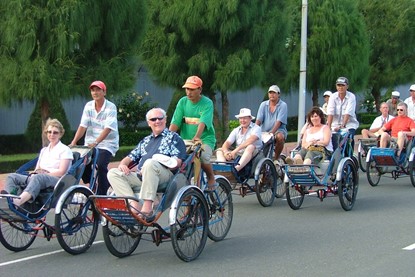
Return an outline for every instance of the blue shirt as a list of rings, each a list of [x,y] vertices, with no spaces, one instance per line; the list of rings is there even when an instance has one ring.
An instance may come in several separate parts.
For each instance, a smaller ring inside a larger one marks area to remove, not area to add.
[[[258,110],[257,116],[257,120],[261,121],[261,128],[262,132],[270,132],[275,125],[276,121],[280,121],[281,124],[278,130],[282,130],[285,134],[287,132],[286,128],[287,120],[287,105],[283,100],[279,99],[277,106],[274,112],[270,112],[269,104],[269,100],[262,102]]]
[[[145,161],[150,158],[155,154],[163,154],[172,157],[177,157],[178,159],[185,160],[186,156],[186,147],[184,142],[180,136],[176,133],[172,132],[165,128],[159,136],[154,136],[154,134],[151,134],[140,141],[136,148],[132,150],[128,156],[134,163],[138,163],[137,167],[140,172]]]

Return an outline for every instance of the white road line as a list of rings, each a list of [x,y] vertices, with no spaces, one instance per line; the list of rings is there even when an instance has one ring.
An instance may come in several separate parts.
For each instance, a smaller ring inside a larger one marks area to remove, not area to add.
[[[415,248],[415,243],[413,244],[408,246],[404,248],[401,249],[405,250],[414,250]]]
[[[15,260],[2,263],[0,263],[0,267],[12,264],[21,262],[38,258],[51,255],[65,251],[62,249],[60,250],[58,250],[46,253],[36,255],[23,258]],[[104,242],[105,241],[97,241],[92,244],[96,244]]]

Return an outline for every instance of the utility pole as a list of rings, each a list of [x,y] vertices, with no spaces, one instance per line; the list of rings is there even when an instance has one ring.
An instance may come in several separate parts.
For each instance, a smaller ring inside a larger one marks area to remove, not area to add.
[[[307,45],[307,18],[308,0],[302,0],[302,11],[301,34],[301,46],[300,65],[299,88],[299,95],[298,118],[298,134],[297,141],[299,141],[301,136],[300,132],[304,124],[305,120],[305,109],[306,87],[306,67]]]

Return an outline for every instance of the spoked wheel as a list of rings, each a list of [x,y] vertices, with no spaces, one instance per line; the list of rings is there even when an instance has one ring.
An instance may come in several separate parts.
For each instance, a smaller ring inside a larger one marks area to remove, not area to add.
[[[55,224],[57,239],[62,248],[69,253],[74,255],[82,253],[89,249],[95,239],[97,233],[99,221],[98,213],[93,209],[92,204],[88,197],[92,193],[87,190],[82,188],[77,188],[67,195],[67,196],[60,212],[55,215]]]
[[[230,184],[223,178],[216,179],[218,186],[215,192],[208,192],[204,194],[207,200],[209,211],[209,223],[208,236],[211,240],[215,241],[219,241],[224,239],[229,231],[232,223],[233,215],[233,206],[231,190],[232,191]]]
[[[276,169],[277,177],[277,182],[275,194],[275,197],[280,198],[281,198],[285,195],[285,191],[286,187],[283,181],[284,177],[284,172],[280,162],[280,164],[279,165],[275,165]],[[280,157],[281,162],[283,162]]]
[[[375,186],[377,186],[380,180],[381,174],[378,167],[376,167],[376,165],[375,161],[370,161],[366,166],[366,173],[369,184],[374,187]]]
[[[147,227],[139,226],[130,226],[122,225],[118,226],[113,224],[112,222],[108,221],[103,227],[103,237],[107,248],[111,254],[115,256],[120,258],[128,256],[137,248],[141,239],[142,234],[140,233]]]
[[[273,201],[274,201],[276,189],[278,181],[278,178],[275,166],[272,161],[267,159],[261,165],[258,178],[255,182],[255,189],[258,201],[262,206],[266,207],[272,205]]]
[[[355,202],[358,189],[357,171],[353,164],[353,161],[347,160],[344,164],[342,169],[342,173],[341,180],[338,187],[338,194],[341,206],[346,211],[350,211],[353,207]]]
[[[195,189],[191,188],[184,192],[178,202],[178,204],[175,223],[171,225],[171,237],[174,251],[181,260],[188,262],[197,258],[203,250],[207,239],[209,219],[207,204],[203,194]]]
[[[287,201],[290,207],[294,210],[298,210],[301,206],[303,202],[305,193],[304,195],[303,189],[302,187],[298,185],[294,185],[290,182],[286,184],[286,195]]]
[[[408,171],[412,185],[415,187],[415,163],[414,161],[410,161],[408,165]]]
[[[367,165],[366,158],[366,154],[359,152],[358,155],[358,160],[359,166],[362,171],[362,172],[366,172]]]
[[[8,250],[16,252],[22,251],[27,249],[34,241],[37,235],[38,231],[33,229],[35,225],[34,223],[20,222],[8,222],[4,220],[0,220],[0,241]]]

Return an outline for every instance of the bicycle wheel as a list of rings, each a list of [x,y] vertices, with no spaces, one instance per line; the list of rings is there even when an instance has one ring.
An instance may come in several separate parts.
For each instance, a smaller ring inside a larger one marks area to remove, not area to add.
[[[298,210],[301,206],[303,202],[304,198],[304,193],[302,187],[298,185],[292,185],[291,182],[286,184],[286,194],[287,202],[292,209],[294,210]]]
[[[272,161],[266,159],[261,165],[259,172],[259,177],[255,182],[255,189],[258,201],[261,205],[265,207],[269,206],[273,203],[275,198],[275,194],[278,178],[275,166]]]
[[[358,189],[357,173],[356,169],[351,161],[347,160],[344,164],[342,170],[342,174],[338,189],[338,194],[341,206],[346,211],[350,211],[353,207],[355,202]]]
[[[64,203],[60,212],[55,215],[55,221],[56,235],[59,243],[64,250],[69,253],[75,255],[83,253],[89,249],[95,239],[97,233],[99,221],[99,214],[93,209],[91,201],[87,197],[93,193],[85,189],[81,188],[76,188],[64,198]]]
[[[113,224],[112,222],[108,221],[103,227],[103,237],[107,248],[111,254],[115,256],[120,258],[128,256],[135,251],[138,246],[141,239],[141,231],[145,228],[142,226],[130,226],[122,225],[118,226]]]
[[[277,198],[281,198],[285,195],[285,191],[286,187],[283,181],[284,177],[284,172],[281,166],[282,165],[275,165],[277,174],[277,183],[276,187],[275,196]]]
[[[410,161],[408,165],[408,171],[412,185],[415,187],[415,175],[414,177],[415,172],[414,169],[415,165],[414,161]]]
[[[36,238],[38,231],[33,229],[35,225],[34,223],[20,222],[8,222],[4,220],[0,220],[0,241],[4,246],[6,248],[11,251],[17,252],[25,250],[33,243]]]
[[[380,180],[381,174],[378,167],[376,167],[376,165],[375,161],[370,161],[366,166],[366,173],[369,184],[374,187],[375,186],[377,186]]]
[[[197,258],[203,250],[206,243],[208,230],[208,209],[206,201],[203,195],[195,189],[190,188],[185,192],[183,194],[179,200],[176,215],[176,219],[175,223],[171,225],[171,237],[174,251],[181,260],[188,262]]]
[[[366,156],[362,154],[364,153],[359,152],[358,155],[358,160],[359,166],[362,171],[362,172],[366,172],[367,163],[366,160]]]
[[[230,184],[224,178],[220,178],[216,180],[218,184],[217,189],[213,192],[205,192],[205,196],[208,204],[209,210],[209,221],[208,236],[211,240],[215,241],[219,241],[224,239],[229,231],[232,223],[233,215],[233,206],[231,190],[232,191]]]

